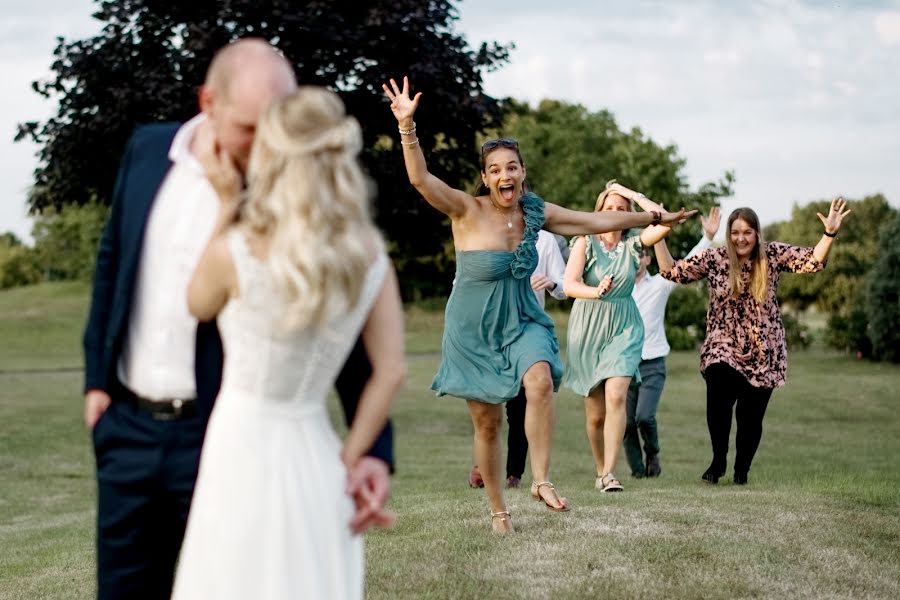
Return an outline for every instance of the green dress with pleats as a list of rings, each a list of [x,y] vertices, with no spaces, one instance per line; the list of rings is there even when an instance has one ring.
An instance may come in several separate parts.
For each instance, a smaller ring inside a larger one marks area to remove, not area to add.
[[[611,275],[613,279],[613,288],[600,299],[575,299],[569,316],[565,373],[562,384],[580,395],[585,396],[607,378],[617,376],[628,376],[640,383],[639,367],[644,335],[643,322],[632,294],[640,256],[641,244],[639,234],[622,240],[609,252],[596,237],[587,235],[586,256],[583,281],[586,285],[597,287],[604,277]]]
[[[441,364],[431,386],[439,395],[448,395],[495,404],[503,403],[518,396],[525,372],[535,363],[546,360],[549,364],[556,391],[562,376],[562,366],[553,322],[540,305],[531,287],[530,277],[539,262],[535,242],[544,221],[544,200],[530,192],[519,201],[526,225],[523,240],[514,252],[486,250],[456,251],[457,269],[455,283],[446,307]]]

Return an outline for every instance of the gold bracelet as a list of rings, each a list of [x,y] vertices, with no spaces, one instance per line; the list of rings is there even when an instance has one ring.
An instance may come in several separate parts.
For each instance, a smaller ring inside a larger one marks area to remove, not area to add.
[[[398,130],[401,135],[410,135],[416,131],[416,123],[413,121],[411,128],[407,129],[398,126]]]
[[[400,144],[405,147],[413,147],[419,145],[419,141],[420,140],[416,139],[414,141],[408,142],[400,141]]]

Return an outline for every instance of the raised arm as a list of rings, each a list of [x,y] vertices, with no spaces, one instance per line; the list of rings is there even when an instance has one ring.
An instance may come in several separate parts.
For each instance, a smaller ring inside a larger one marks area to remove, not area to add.
[[[617,231],[654,224],[665,225],[674,225],[696,214],[697,210],[687,211],[683,209],[675,213],[660,211],[635,213],[631,212],[609,211],[591,212],[571,210],[548,202],[545,205],[545,218],[544,229],[559,234],[569,236]]]
[[[820,213],[816,213],[818,217],[824,225],[824,231],[821,239],[814,248],[813,254],[817,260],[823,263],[827,260],[836,235],[840,229],[843,219],[850,214],[851,210],[846,208],[846,202],[841,196],[832,200],[829,212],[827,218]]]
[[[423,152],[416,134],[416,124],[413,118],[422,94],[420,91],[410,98],[408,78],[404,76],[401,90],[393,78],[389,80],[390,86],[383,84],[383,89],[386,95],[391,101],[391,110],[398,122],[401,143],[405,164],[410,182],[431,206],[454,219],[463,216],[473,199],[469,194],[451,187],[428,171]]]
[[[207,178],[219,198],[219,208],[213,232],[203,252],[189,284],[187,301],[190,313],[200,321],[213,320],[231,297],[236,295],[238,286],[236,271],[227,242],[227,232],[238,216],[238,200],[242,186],[242,178],[235,164],[227,152],[216,144],[215,135],[207,121],[200,125],[192,142],[192,149],[204,169]]]
[[[675,262],[668,248],[665,240],[663,239],[656,243],[654,247],[660,274],[665,274],[670,272]]]

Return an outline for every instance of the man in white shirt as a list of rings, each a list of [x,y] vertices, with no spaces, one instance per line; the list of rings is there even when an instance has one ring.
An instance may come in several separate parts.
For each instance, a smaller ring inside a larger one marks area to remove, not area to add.
[[[630,386],[626,401],[626,427],[623,445],[633,477],[658,477],[661,473],[656,415],[666,377],[666,367],[665,358],[670,350],[664,327],[665,310],[669,296],[677,284],[665,279],[659,275],[648,275],[647,268],[651,261],[648,249],[644,249],[641,256],[639,268],[632,293],[644,323],[644,341],[640,366],[641,384]],[[713,207],[708,218],[701,217],[704,235],[687,256],[692,256],[711,246],[720,223],[720,213],[718,207]],[[641,437],[644,443],[643,454],[641,447]]]
[[[540,229],[536,243],[538,258],[538,264],[530,280],[533,290],[540,305],[544,308],[546,293],[559,300],[567,298],[562,288],[565,265],[554,234]],[[528,444],[524,429],[526,400],[523,388],[516,398],[506,403],[506,410],[508,426],[507,477],[507,488],[516,488],[520,486],[527,456]],[[469,476],[469,487],[483,487],[483,481],[477,466],[473,464]]]

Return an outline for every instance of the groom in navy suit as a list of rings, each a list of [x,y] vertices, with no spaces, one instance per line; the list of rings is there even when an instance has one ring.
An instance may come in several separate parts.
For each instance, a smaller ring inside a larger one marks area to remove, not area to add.
[[[274,48],[262,40],[244,39],[217,52],[200,93],[201,114],[185,124],[156,124],[138,128],[126,147],[113,192],[112,211],[99,245],[90,312],[84,336],[85,368],[85,421],[94,439],[98,485],[97,558],[99,598],[169,598],[197,470],[202,438],[222,378],[222,347],[215,323],[198,323],[188,313],[186,299],[187,284],[217,220],[219,202],[192,150],[196,133],[208,127],[220,146],[243,172],[246,166],[258,116],[271,100],[289,94],[297,87],[292,67]],[[390,488],[389,470],[392,463],[392,431],[389,423],[370,452],[349,474],[348,489],[358,508],[351,527],[358,531],[391,521],[384,507]],[[359,341],[336,386],[348,421],[352,420],[371,366]]]

